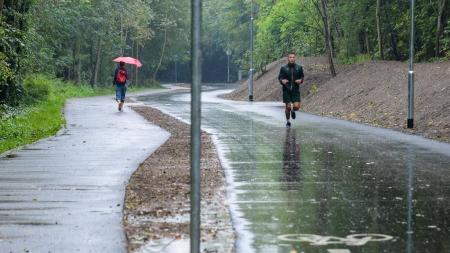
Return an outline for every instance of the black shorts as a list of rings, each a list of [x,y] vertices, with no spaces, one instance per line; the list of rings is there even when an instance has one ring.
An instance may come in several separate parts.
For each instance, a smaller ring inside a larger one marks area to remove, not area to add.
[[[301,98],[300,93],[299,91],[289,91],[283,90],[283,103],[290,103],[301,102]]]

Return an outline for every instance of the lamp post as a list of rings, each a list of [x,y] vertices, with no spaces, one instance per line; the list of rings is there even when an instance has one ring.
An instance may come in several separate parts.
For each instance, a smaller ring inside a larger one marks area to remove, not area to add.
[[[175,59],[174,74],[175,84],[176,84],[178,83],[177,78],[178,80],[177,76],[178,72],[177,74],[178,70],[177,69],[178,65],[177,67],[178,59],[178,55],[175,55]]]
[[[410,0],[410,13],[411,17],[410,44],[410,53],[409,51],[410,57],[409,61],[408,84],[408,109],[407,124],[407,128],[413,128],[414,126],[414,71],[413,67],[414,51],[414,44],[415,24],[414,10],[415,0]]]
[[[231,82],[230,81],[230,59],[231,53],[232,53],[230,49],[228,49],[226,50],[227,58],[227,83]]]
[[[253,0],[251,0],[251,16],[250,35],[250,39],[251,43],[250,48],[251,53],[250,62],[249,80],[248,84],[249,82],[249,101],[253,101],[253,59],[253,28],[254,22],[253,11]]]
[[[200,170],[201,138],[200,132],[201,124],[201,48],[200,44],[201,38],[201,18],[202,0],[191,0],[191,69],[192,73],[191,96],[191,165],[190,173],[191,177],[190,208],[190,253],[200,253],[200,203],[201,197],[200,188],[201,176]]]

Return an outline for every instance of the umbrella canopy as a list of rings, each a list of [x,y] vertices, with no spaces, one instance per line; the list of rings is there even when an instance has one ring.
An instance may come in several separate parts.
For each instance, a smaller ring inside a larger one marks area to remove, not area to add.
[[[137,59],[130,57],[119,57],[115,59],[112,61],[117,62],[123,62],[129,64],[135,65],[139,68],[142,67],[142,63]]]

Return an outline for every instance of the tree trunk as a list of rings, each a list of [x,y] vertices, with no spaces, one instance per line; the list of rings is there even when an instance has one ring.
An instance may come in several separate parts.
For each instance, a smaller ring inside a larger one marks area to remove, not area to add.
[[[380,55],[381,59],[384,60],[384,55],[382,42],[381,29],[380,11],[381,0],[377,0],[376,9],[376,13],[377,31],[378,44],[378,48]]]
[[[365,42],[366,52],[369,56],[370,54],[370,49],[369,34],[368,28],[366,28],[364,35],[365,38]]]
[[[0,0],[0,20],[2,17],[4,4],[4,0]]]
[[[442,18],[444,9],[445,8],[446,0],[440,0],[438,3],[438,12],[437,19],[436,38],[435,53],[435,57],[439,57],[441,49],[440,38],[443,32]]]
[[[81,83],[81,56],[80,58],[81,44],[80,39],[78,36],[75,43],[75,53],[74,57],[75,65],[74,73],[76,74],[76,83],[79,84]]]
[[[120,48],[120,56],[123,56],[124,54],[124,43],[123,36],[124,38],[123,34],[124,32],[123,25],[123,17],[124,16],[120,15],[120,39],[121,43]]]
[[[96,86],[97,86],[99,70],[100,68],[101,55],[102,45],[101,37],[99,37],[97,43],[97,49],[95,65],[93,80],[91,83],[93,87]]]
[[[126,28],[124,36],[124,44],[125,48],[123,50],[123,55],[121,56],[125,56],[126,53],[127,55],[126,49],[128,37],[128,31]]]
[[[329,25],[329,21],[327,13],[327,6],[326,1],[328,0],[321,0],[322,10],[321,12],[324,26],[325,44],[326,49],[328,57],[330,73],[331,73],[332,77],[335,77],[336,75],[333,58],[333,49],[331,39],[331,35]]]
[[[388,28],[390,35],[391,44],[392,50],[394,57],[397,61],[400,61],[401,59],[398,49],[397,44],[397,35],[395,31],[394,30],[393,25],[391,21],[391,13],[389,13],[390,9],[391,11],[390,0],[387,0],[386,3],[385,13],[387,22]]]
[[[135,66],[135,85],[138,86],[138,68],[139,67]],[[139,59],[139,45],[137,41],[135,42],[136,48],[136,52],[135,50],[136,56],[135,54],[136,59]]]
[[[156,77],[159,69],[162,63],[163,58],[164,56],[165,50],[167,39],[167,27],[164,31],[164,39],[161,51],[161,55],[159,61],[159,62],[153,74],[152,79],[154,81],[156,81]]]

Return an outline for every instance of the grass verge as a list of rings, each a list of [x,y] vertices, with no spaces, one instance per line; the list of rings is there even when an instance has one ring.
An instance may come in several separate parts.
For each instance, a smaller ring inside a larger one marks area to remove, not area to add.
[[[42,83],[49,87],[49,94],[42,100],[36,100],[36,94],[32,97],[24,99],[24,105],[14,108],[7,108],[0,111],[0,155],[8,150],[16,148],[36,141],[43,138],[56,134],[65,122],[65,120],[61,112],[64,107],[66,100],[70,98],[96,96],[114,94],[114,90],[112,87],[94,88],[88,85],[79,85],[42,75],[30,77],[32,83],[39,83],[34,86],[42,86]],[[128,91],[139,91],[149,88],[141,87],[133,87]],[[29,90],[35,92],[39,89]],[[159,88],[155,84],[153,88]]]

